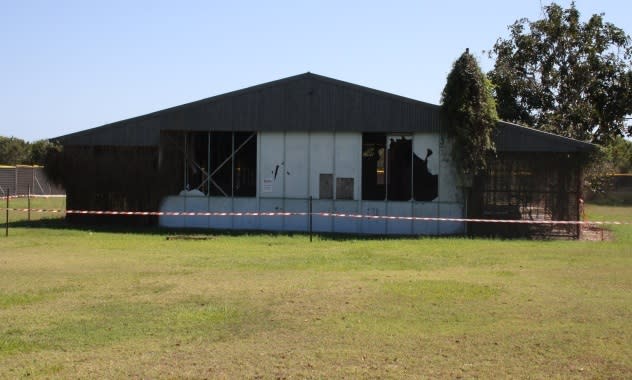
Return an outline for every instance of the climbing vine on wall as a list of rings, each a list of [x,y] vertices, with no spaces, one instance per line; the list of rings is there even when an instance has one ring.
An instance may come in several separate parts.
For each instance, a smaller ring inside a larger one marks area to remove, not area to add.
[[[447,82],[442,94],[442,113],[447,126],[447,132],[454,142],[453,155],[463,174],[470,177],[486,167],[486,158],[489,152],[494,150],[493,138],[492,133],[498,120],[495,103],[492,93],[492,85],[480,68],[474,56],[467,49],[457,60],[447,78]]]

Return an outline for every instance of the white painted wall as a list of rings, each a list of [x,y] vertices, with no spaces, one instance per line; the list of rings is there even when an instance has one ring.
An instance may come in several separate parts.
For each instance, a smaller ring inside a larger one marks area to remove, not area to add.
[[[296,132],[287,132],[285,135],[285,161],[283,174],[285,178],[285,193],[283,194],[285,198],[309,198],[309,192],[310,177],[309,173],[310,167],[309,152],[310,154],[309,134]]]
[[[321,212],[383,216],[420,217],[462,217],[464,213],[461,189],[457,187],[457,177],[450,153],[451,145],[437,134],[429,133],[416,133],[413,137],[413,150],[421,159],[426,157],[426,149],[431,148],[434,154],[428,160],[429,172],[439,175],[439,194],[436,200],[425,202],[361,201],[362,151],[362,134],[349,132],[262,132],[257,135],[258,153],[258,181],[257,196],[253,198],[198,197],[170,196],[163,200],[161,211],[236,212],[292,212],[299,213],[308,211],[308,197],[313,196],[313,213]],[[372,234],[393,234],[416,235],[456,234],[464,233],[464,223],[454,222],[338,217],[313,215],[313,231]],[[161,216],[159,222],[162,226],[175,227],[283,231],[307,231],[310,217],[303,215],[281,216],[230,216],[216,215],[191,217],[179,216]],[[354,178],[353,200],[318,199],[320,173],[331,173],[334,177],[334,198],[336,178]]]
[[[353,199],[357,200],[361,198],[361,184],[362,162],[362,133],[341,133],[339,132],[334,134],[335,143],[332,147],[335,153],[334,192],[335,195],[335,182],[336,178],[354,178],[354,195]]]
[[[319,198],[319,184],[320,174],[334,174],[334,153],[333,149],[334,145],[334,133],[316,132],[310,134],[310,152],[309,150],[311,174],[310,175],[310,195],[317,199]]]
[[[268,132],[257,134],[260,141],[258,155],[259,156],[258,169],[260,180],[257,188],[257,192],[260,197],[269,198],[275,197],[280,198],[284,197],[285,187],[285,158],[286,154],[285,149],[285,140],[286,134],[282,132]]]

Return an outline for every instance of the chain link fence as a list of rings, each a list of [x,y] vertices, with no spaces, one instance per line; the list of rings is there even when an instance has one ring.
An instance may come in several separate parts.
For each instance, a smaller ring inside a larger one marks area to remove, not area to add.
[[[46,176],[43,167],[39,166],[34,166],[19,165],[15,166],[0,166],[0,196],[15,195],[65,195],[65,190],[59,186],[50,182]]]

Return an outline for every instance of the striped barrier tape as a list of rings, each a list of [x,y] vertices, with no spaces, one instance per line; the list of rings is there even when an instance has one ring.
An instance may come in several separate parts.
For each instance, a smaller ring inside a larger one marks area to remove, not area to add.
[[[494,219],[466,218],[426,217],[408,216],[391,216],[320,212],[311,213],[312,216],[349,218],[362,219],[385,220],[424,221],[488,223],[531,224],[564,225],[630,225],[632,222],[610,221],[571,221],[537,220],[516,220]],[[245,217],[260,216],[268,217],[281,216],[310,216],[309,212],[190,212],[168,211],[114,211],[92,210],[72,210],[50,209],[31,209],[30,212],[49,213],[64,213],[72,215],[111,215],[134,216],[215,216],[219,217],[230,216],[241,216]],[[28,212],[30,209],[23,208],[2,208],[0,210],[5,211]]]
[[[10,199],[31,198],[66,198],[66,194],[60,195],[62,194],[32,194],[28,195],[24,194],[19,194],[21,195],[11,195],[7,197]],[[2,195],[1,197],[0,195],[0,200],[6,200],[7,196],[6,195]]]

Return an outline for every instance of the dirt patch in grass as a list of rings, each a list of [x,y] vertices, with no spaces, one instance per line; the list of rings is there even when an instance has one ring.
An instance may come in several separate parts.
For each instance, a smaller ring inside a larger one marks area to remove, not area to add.
[[[580,238],[581,240],[590,241],[608,241],[613,240],[614,236],[612,231],[604,227],[596,225],[582,225],[581,233]]]

